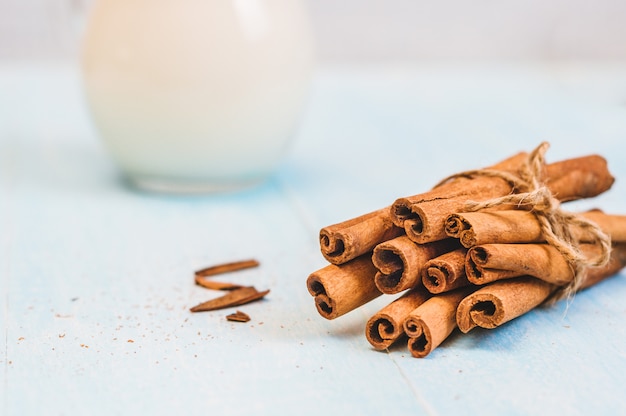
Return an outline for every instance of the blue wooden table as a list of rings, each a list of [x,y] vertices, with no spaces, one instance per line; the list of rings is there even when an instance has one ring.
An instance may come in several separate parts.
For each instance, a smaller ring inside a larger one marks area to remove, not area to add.
[[[456,332],[426,359],[413,359],[403,345],[376,353],[364,339],[365,320],[394,298],[384,296],[332,322],[319,317],[304,284],[308,274],[326,264],[318,250],[317,235],[320,228],[391,204],[396,198],[423,192],[451,173],[484,166],[549,140],[548,162],[597,152],[605,156],[617,181],[610,191],[594,199],[569,205],[572,210],[600,207],[609,213],[626,214],[626,65],[439,65],[319,68],[307,110],[289,155],[274,176],[260,187],[238,193],[198,196],[157,195],[133,190],[123,183],[92,127],[83,101],[78,70],[71,64],[4,64],[0,65],[0,353],[1,374],[0,415],[238,414],[614,414],[626,412],[626,276],[623,272],[577,295],[572,302],[536,310],[495,330],[474,330],[464,335]],[[272,290],[265,300],[239,307],[253,318],[245,324],[226,321],[226,311],[191,314],[188,307],[218,295],[193,284],[193,271],[212,264],[255,257],[262,265],[221,279]]]

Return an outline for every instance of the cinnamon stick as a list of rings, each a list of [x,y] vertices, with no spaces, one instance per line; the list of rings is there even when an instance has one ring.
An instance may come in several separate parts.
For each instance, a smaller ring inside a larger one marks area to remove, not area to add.
[[[528,276],[524,276],[513,279],[492,283],[474,292],[462,300],[457,308],[456,319],[459,328],[464,334],[477,326],[485,328],[494,328],[519,316],[534,308],[546,300],[554,290],[555,286],[542,280]]]
[[[394,225],[390,218],[389,207],[382,209],[336,224],[322,228],[319,234],[320,248],[322,254],[326,260],[333,264],[342,264],[359,256],[369,252],[379,243],[396,237],[404,233],[403,229]]]
[[[467,252],[465,269],[468,280],[473,284],[481,285],[499,280],[525,275],[529,275],[556,285],[564,285],[572,281],[574,277],[574,271],[572,267],[558,250],[551,245],[538,243],[540,244],[486,244],[473,247]],[[598,256],[601,248],[593,244],[580,244],[580,250],[586,257],[591,258]]]
[[[366,324],[365,334],[367,339],[374,348],[378,350],[383,350],[389,347],[401,337],[404,333],[403,323],[408,314],[427,300],[431,296],[425,288],[420,286],[410,290],[383,308],[370,318]]]
[[[366,254],[341,265],[331,264],[310,274],[307,280],[307,287],[309,292],[314,298],[317,310],[321,316],[327,319],[334,319],[359,307],[381,295],[374,282],[376,271],[371,259],[371,255]]]
[[[555,197],[560,201],[564,202],[594,197],[610,189],[616,179],[609,172],[606,159],[598,155],[588,155],[581,157],[568,159],[546,165],[545,170],[545,183]]]
[[[454,179],[428,192],[411,197],[397,199],[391,207],[391,217],[396,225],[402,224],[408,237],[418,243],[434,241],[448,237],[445,230],[446,219],[451,213],[464,212],[468,201],[481,202],[507,195],[515,191],[513,184],[501,177],[487,175],[467,179],[463,177]],[[603,158],[594,155],[571,159],[545,166],[546,184],[554,196],[561,201],[567,201],[595,196],[609,189],[614,181]],[[500,170],[509,173],[522,168],[524,160],[519,155],[510,159]]]
[[[423,266],[422,275],[422,283],[432,294],[437,294],[449,291],[453,289],[469,285],[470,284],[465,272],[465,267],[467,248],[460,248],[444,254],[429,261]]]
[[[375,247],[372,257],[373,263],[378,270],[375,277],[375,286],[383,293],[394,294],[421,284],[421,274],[424,264],[428,261],[443,254],[459,247],[458,241],[452,239],[448,239],[426,244],[416,244],[405,236],[400,236],[388,241],[381,243]]]
[[[459,303],[470,293],[472,289],[466,287],[441,294],[432,297],[412,311],[406,318],[403,324],[405,333],[409,336],[408,345],[408,349],[414,357],[421,358],[425,357],[442,343],[452,332],[457,327],[456,320],[456,313]]]
[[[545,241],[540,223],[535,215],[531,212],[523,210],[504,210],[500,211],[483,211],[451,214],[446,220],[445,227],[446,234],[452,238],[458,238],[463,246],[469,248],[473,246],[491,243],[536,243]],[[620,215],[610,215],[598,210],[593,210],[578,214],[582,217],[597,224],[600,229],[611,237],[612,241],[626,241],[626,216]],[[573,225],[570,228],[573,238],[581,242],[592,242],[596,236],[579,226]]]

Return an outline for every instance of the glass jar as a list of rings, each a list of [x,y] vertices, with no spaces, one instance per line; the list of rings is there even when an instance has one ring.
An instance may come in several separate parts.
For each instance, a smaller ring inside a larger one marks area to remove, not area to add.
[[[160,191],[201,192],[240,188],[258,183],[271,173],[285,153],[303,111],[313,68],[312,36],[305,8],[300,0],[96,0],[86,31],[82,55],[82,71],[87,102],[95,125],[107,148],[129,181],[138,187]]]

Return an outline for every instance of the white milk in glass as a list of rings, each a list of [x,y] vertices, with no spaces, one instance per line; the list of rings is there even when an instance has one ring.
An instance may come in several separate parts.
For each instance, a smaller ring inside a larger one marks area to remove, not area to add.
[[[307,16],[299,0],[96,0],[86,32],[82,60],[82,67],[86,97],[95,125],[112,156],[131,182],[143,188],[172,191],[208,191],[241,187],[261,181],[270,174],[284,154],[302,113],[312,71],[312,40]]]

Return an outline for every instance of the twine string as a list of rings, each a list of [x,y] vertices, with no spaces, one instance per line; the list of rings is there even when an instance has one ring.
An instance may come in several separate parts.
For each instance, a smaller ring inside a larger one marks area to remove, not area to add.
[[[542,180],[545,164],[545,154],[549,147],[549,143],[543,142],[529,154],[528,158],[517,175],[508,172],[489,169],[476,170],[464,172],[447,178],[437,186],[459,177],[470,178],[481,176],[497,177],[505,180],[512,185],[512,194],[480,202],[468,201],[465,207],[466,211],[476,211],[509,205],[532,212],[540,223],[541,229],[546,242],[558,250],[571,267],[573,274],[573,280],[554,294],[554,301],[565,297],[570,298],[582,285],[588,268],[605,266],[609,261],[611,249],[611,238],[595,224],[580,215],[562,210],[560,202],[552,193]],[[589,258],[582,253],[579,242],[572,233],[573,227],[580,227],[590,236],[593,243],[598,245],[600,251],[597,256]]]

